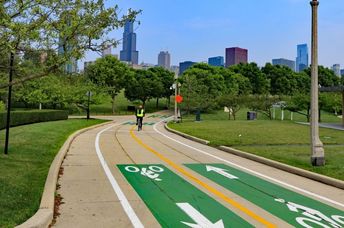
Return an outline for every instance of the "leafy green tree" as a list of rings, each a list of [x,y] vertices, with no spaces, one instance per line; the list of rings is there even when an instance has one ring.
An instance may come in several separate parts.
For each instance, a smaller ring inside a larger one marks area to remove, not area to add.
[[[214,108],[216,105],[216,101],[217,97],[223,93],[225,89],[225,85],[223,76],[219,72],[217,67],[210,66],[207,64],[201,63],[194,65],[190,68],[185,71],[180,79],[182,84],[181,89],[181,93],[185,99],[185,103],[188,113],[192,109],[196,109],[204,111]]]
[[[279,97],[277,96],[273,96],[266,94],[262,95],[258,95],[248,96],[247,99],[247,106],[251,109],[257,112],[259,112],[263,114],[269,118],[271,120],[273,119],[272,110],[272,105],[280,101]]]
[[[160,94],[158,94],[156,95],[157,101],[157,107],[158,109],[158,104],[159,98],[165,98],[169,101],[170,100],[170,96],[172,95],[174,91],[170,89],[174,82],[174,73],[164,68],[160,67],[154,67],[147,70],[154,72],[163,85],[163,89]]]
[[[0,6],[0,50],[7,56],[25,52],[33,48],[41,50],[52,50],[56,51],[59,46],[65,51],[59,55],[48,55],[45,65],[41,72],[30,74],[18,75],[12,84],[17,84],[24,81],[49,75],[52,72],[59,70],[60,67],[71,59],[81,59],[87,50],[100,51],[106,42],[117,46],[117,41],[106,37],[110,31],[123,26],[126,20],[133,20],[139,12],[130,10],[127,16],[120,16],[120,9],[117,4],[113,7],[106,7],[103,0],[93,1],[89,0],[69,1],[49,0],[34,1],[30,0],[6,0]],[[8,71],[10,65],[6,63],[0,67]],[[2,83],[0,88],[8,87],[8,83]],[[99,42],[100,38],[103,42]]]
[[[229,67],[230,70],[236,73],[238,73],[247,78],[248,78],[251,84],[252,92],[254,94],[265,94],[269,92],[270,82],[268,78],[266,76],[259,68],[256,63],[251,63],[247,64],[239,63],[241,64],[234,65]]]
[[[115,99],[119,92],[124,88],[126,84],[130,79],[132,72],[127,65],[119,61],[115,56],[108,55],[103,58],[97,59],[95,63],[87,67],[86,76],[93,82],[97,85],[103,87],[107,93],[111,96],[112,102],[112,113],[115,114]]]
[[[266,78],[270,80],[270,93],[273,95],[292,95],[295,91],[297,88],[297,81],[295,73],[289,68],[285,66],[275,65],[270,64],[272,63],[268,63],[262,68],[262,72],[268,77]]]
[[[290,101],[287,104],[287,105],[286,109],[292,112],[296,112],[302,115],[306,116],[308,123],[310,119],[310,96],[309,94],[301,93],[297,93],[292,96]],[[306,110],[306,114],[305,112]]]
[[[340,85],[340,78],[337,76],[335,74],[331,69],[321,66],[319,66],[318,69],[319,84],[323,87],[326,87]],[[311,69],[309,68],[305,70],[305,71],[310,78],[311,76]]]
[[[341,111],[342,107],[342,99],[340,94],[336,93],[320,93],[319,100],[319,106],[321,106],[322,110],[324,110],[328,112],[333,113],[336,115]]]
[[[224,106],[228,108],[229,110],[228,117],[230,121],[231,117],[232,115],[233,117],[233,119],[236,120],[236,114],[240,109],[246,105],[246,96],[233,94],[225,94],[218,98],[218,103],[220,106]]]
[[[236,73],[231,70],[227,68],[219,67],[221,68],[217,68],[218,72],[218,74],[222,75],[224,79],[224,94],[248,94],[252,93],[251,83],[250,83],[249,79],[245,77],[238,73]]]
[[[164,89],[164,85],[163,84],[159,78],[156,73],[155,73],[151,70],[144,70],[138,69],[140,70],[133,70],[134,72],[134,77],[126,84],[125,89],[125,96],[128,100],[132,101],[136,101],[138,100],[142,102],[143,106],[145,105],[146,101],[147,101],[153,98],[157,97],[158,94],[162,94]]]

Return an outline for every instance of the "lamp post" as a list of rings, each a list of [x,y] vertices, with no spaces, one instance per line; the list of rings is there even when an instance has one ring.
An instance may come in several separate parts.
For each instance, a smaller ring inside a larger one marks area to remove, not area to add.
[[[88,96],[87,107],[87,111],[86,109],[87,113],[87,120],[91,119],[90,118],[90,97],[92,96],[92,92],[91,91],[87,91],[86,96]]]
[[[311,58],[311,149],[312,153],[311,158],[311,164],[314,166],[323,166],[325,163],[324,151],[323,144],[320,140],[319,136],[319,132],[318,101],[318,18],[318,7],[319,3],[317,0],[313,0],[310,2],[312,10],[312,35]]]
[[[11,108],[12,84],[11,86],[13,75],[14,57],[15,57],[13,52],[11,51],[10,56],[10,60],[9,79],[8,96],[7,107],[7,111],[6,128],[5,145],[4,150],[4,154],[6,155],[8,154],[9,140],[10,122],[10,116]]]

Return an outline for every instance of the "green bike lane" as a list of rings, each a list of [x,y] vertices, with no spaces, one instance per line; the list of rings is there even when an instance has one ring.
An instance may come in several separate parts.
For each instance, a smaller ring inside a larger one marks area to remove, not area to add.
[[[260,207],[290,224],[296,227],[344,227],[344,211],[335,208],[285,188],[239,170],[223,164],[186,164],[185,166],[205,177],[220,185]]]
[[[254,227],[212,198],[170,170],[166,166],[159,164],[139,165],[130,164],[126,165],[116,165],[141,198],[145,203],[162,227]]]
[[[161,164],[151,165],[154,167],[159,167],[165,171],[160,173],[153,170],[149,170],[149,175],[143,174],[142,169],[148,170],[150,166],[146,165],[133,166],[127,165],[119,165],[118,167],[122,173],[163,227],[185,227],[181,224],[188,224],[186,227],[199,227],[195,217],[186,212],[186,205],[197,214],[215,227],[240,227],[251,226],[247,223],[240,224],[244,222],[227,207],[222,207],[223,202],[218,203],[210,196],[203,193],[207,190],[197,186],[197,188],[189,183],[191,181],[182,175],[177,165],[170,163],[169,159],[164,158],[165,150],[160,150],[156,151],[148,146],[153,145],[145,140],[146,143],[140,142],[146,150],[150,150],[154,154],[162,160]],[[209,180],[209,182],[215,183],[232,192],[278,218],[295,227],[344,227],[344,213],[340,210],[280,186],[247,173],[223,164],[212,163],[210,164],[188,164],[180,163],[180,159],[178,159],[179,166],[184,166]],[[163,181],[154,181],[148,178],[142,178],[150,175],[153,176],[158,175],[165,176]],[[213,167],[212,173],[207,169],[207,166]],[[171,170],[161,165],[167,163]],[[137,170],[136,172],[130,172],[130,169]],[[221,224],[221,220],[224,226],[215,226]],[[177,159],[169,156],[171,160]],[[131,167],[128,171],[125,167]]]

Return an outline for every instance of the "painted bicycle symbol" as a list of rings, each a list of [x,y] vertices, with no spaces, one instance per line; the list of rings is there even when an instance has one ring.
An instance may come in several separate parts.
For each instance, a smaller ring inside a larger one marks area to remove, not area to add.
[[[140,169],[139,167],[133,166],[127,166],[126,165],[125,170],[129,172],[136,173],[140,172],[140,174],[156,181],[161,181],[163,180],[159,178],[160,173],[161,173],[165,170],[161,167],[157,166],[150,166],[147,168],[144,167]]]
[[[309,223],[326,228],[339,228],[344,227],[344,216],[338,215],[330,215],[330,217],[315,209],[311,208],[292,202],[287,202],[283,199],[275,199],[275,201],[281,203],[286,204],[289,210],[295,213],[301,213],[301,216],[296,218],[296,221],[303,227],[308,228],[312,228],[313,226],[308,224]]]

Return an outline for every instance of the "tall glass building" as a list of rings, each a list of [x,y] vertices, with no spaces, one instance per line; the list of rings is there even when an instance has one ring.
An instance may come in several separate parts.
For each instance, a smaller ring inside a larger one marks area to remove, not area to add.
[[[138,57],[139,53],[138,52],[136,49],[136,32],[135,34],[133,29],[134,25],[134,22],[128,20],[125,25],[124,29],[123,38],[123,47],[121,51],[120,52],[120,60],[123,61],[129,62],[133,64],[138,64]]]
[[[297,45],[297,49],[296,66],[296,71],[299,72],[303,71],[304,69],[308,68],[309,64],[308,59],[308,48],[307,44],[299,44],[301,45]]]
[[[196,64],[196,62],[188,61],[183,61],[185,62],[180,62],[179,65],[179,75],[182,75],[184,71],[191,67],[192,65]]]
[[[208,58],[208,64],[212,66],[224,66],[224,57],[220,56],[216,56],[218,57],[212,57]]]

